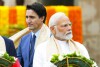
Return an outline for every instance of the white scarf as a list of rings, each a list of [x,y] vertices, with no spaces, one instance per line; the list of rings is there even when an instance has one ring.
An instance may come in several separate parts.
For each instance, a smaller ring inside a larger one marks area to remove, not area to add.
[[[42,29],[41,27],[40,32],[35,44],[35,48],[41,43],[49,39],[50,37],[50,33],[51,35],[50,30],[47,26],[48,25],[43,24]]]
[[[46,49],[47,62],[49,60],[50,60],[53,54],[62,54],[61,48],[60,45],[56,44],[54,37],[52,36],[48,42],[47,45],[48,45]],[[69,47],[71,52],[72,53],[76,51],[77,52],[79,52],[79,48],[77,46],[74,42],[73,40],[69,40],[68,43],[69,43]]]
[[[15,48],[17,48],[21,39],[21,37],[29,33],[30,31],[28,27],[22,30],[10,37],[8,38],[10,39],[14,42]]]
[[[41,43],[42,42],[43,42],[49,38],[50,36],[50,31],[48,27],[46,26],[48,25],[43,24],[42,29],[41,27],[40,31],[39,35],[40,33],[39,37],[38,37],[35,45],[37,45],[34,47],[38,47],[36,46]],[[10,37],[8,38],[10,39],[14,42],[16,49],[18,47],[20,40],[22,37],[23,36],[31,32],[28,27],[22,30]]]
[[[6,52],[6,48],[4,39],[0,36],[0,54],[4,54]]]

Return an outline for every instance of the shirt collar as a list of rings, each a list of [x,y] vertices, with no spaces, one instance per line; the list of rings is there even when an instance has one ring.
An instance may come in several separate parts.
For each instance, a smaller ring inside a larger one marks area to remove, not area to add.
[[[34,33],[37,38],[38,36],[40,31],[39,29],[36,33],[32,32],[31,31],[33,37]]]

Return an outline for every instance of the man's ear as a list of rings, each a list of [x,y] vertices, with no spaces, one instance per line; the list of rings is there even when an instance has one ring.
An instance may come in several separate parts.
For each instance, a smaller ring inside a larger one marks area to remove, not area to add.
[[[51,32],[54,34],[56,34],[56,31],[53,25],[52,27],[50,27]]]
[[[44,20],[44,16],[42,16],[41,19],[42,23]]]

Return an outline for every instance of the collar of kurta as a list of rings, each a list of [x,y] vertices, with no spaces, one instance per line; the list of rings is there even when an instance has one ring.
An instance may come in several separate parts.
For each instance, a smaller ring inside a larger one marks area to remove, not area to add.
[[[0,36],[0,54],[4,54],[6,51],[5,41],[4,40],[2,36]]]

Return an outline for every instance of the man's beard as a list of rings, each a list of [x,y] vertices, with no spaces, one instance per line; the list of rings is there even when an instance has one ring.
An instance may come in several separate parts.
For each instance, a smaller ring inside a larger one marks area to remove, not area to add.
[[[68,40],[72,39],[73,35],[72,36],[72,31],[68,31],[71,33],[66,33],[64,34],[60,32],[56,29],[56,34],[55,35],[56,37],[61,39],[64,40]]]
[[[72,39],[73,36],[72,33],[66,35],[66,40],[68,40]]]

